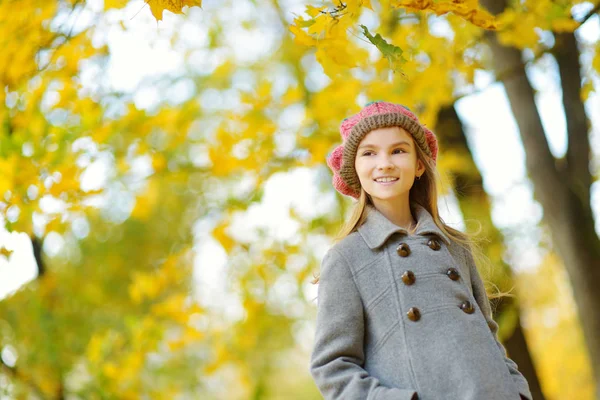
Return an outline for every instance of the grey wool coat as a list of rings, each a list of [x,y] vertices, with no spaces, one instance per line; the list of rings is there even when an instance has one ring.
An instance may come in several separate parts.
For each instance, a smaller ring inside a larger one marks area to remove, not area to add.
[[[481,278],[470,252],[453,242],[438,228],[429,212],[419,204],[413,204],[418,223],[416,234],[410,235],[405,229],[394,224],[372,206],[368,206],[367,221],[355,231],[331,247],[323,257],[318,290],[315,340],[310,362],[310,372],[320,392],[326,399],[395,400],[483,400],[532,399],[528,383],[497,338],[498,325],[492,318],[490,304]]]

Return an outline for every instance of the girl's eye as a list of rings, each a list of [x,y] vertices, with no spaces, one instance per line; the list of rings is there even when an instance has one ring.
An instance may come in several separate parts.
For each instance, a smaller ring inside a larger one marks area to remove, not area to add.
[[[366,151],[361,155],[366,156],[367,156],[372,154],[372,151]],[[395,152],[397,151],[402,152],[406,152],[402,149],[398,148],[396,149],[394,149],[393,154],[397,154]]]

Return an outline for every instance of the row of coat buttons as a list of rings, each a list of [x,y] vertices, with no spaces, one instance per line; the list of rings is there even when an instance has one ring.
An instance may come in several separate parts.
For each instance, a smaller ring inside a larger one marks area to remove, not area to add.
[[[401,278],[405,285],[411,285],[415,283],[416,279],[415,275],[412,271],[408,270],[402,274]],[[459,279],[460,275],[458,271],[454,268],[449,268],[446,272],[446,274],[450,279],[455,281]]]
[[[407,257],[411,254],[411,250],[408,244],[404,243],[400,243],[397,248],[396,250],[398,254],[402,257]],[[427,244],[432,250],[436,251],[440,249],[441,245],[438,239],[434,238],[432,238],[428,240]]]
[[[413,321],[417,321],[421,318],[421,314],[419,309],[415,307],[411,307],[408,311],[407,314],[408,318]],[[473,306],[470,301],[464,301],[464,302],[459,305],[459,306],[464,312],[468,314],[472,314],[475,310]]]

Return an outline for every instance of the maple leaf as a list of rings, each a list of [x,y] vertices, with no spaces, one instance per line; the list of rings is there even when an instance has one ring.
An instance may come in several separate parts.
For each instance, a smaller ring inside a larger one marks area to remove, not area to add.
[[[150,6],[151,11],[153,15],[156,19],[158,21],[162,20],[163,11],[166,10],[170,11],[176,14],[183,14],[182,9],[185,5],[191,7],[195,6],[202,7],[202,0],[147,0],[146,4]]]
[[[369,32],[368,28],[364,25],[359,25],[363,30],[363,34],[370,42],[376,46],[385,58],[389,61],[391,68],[395,71],[401,70],[399,65],[407,61],[402,55],[403,51],[400,47],[393,45],[389,43],[378,33],[374,36]]]

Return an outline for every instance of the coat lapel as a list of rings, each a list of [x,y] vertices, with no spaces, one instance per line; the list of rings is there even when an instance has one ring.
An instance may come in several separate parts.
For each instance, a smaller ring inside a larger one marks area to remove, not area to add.
[[[358,231],[368,245],[370,249],[376,249],[386,242],[389,237],[396,232],[408,235],[408,231],[404,228],[396,225],[389,220],[374,207],[370,205],[366,205],[367,219],[358,229]],[[444,241],[447,246],[450,242],[446,235],[441,231],[435,223],[430,213],[423,207],[417,203],[413,203],[413,207],[416,215],[414,215],[417,222],[417,227],[416,234],[420,235],[435,234]]]

